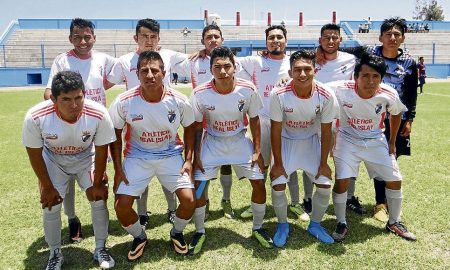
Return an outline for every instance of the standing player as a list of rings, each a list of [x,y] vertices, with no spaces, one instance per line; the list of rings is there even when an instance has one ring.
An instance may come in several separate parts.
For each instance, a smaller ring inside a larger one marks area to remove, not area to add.
[[[68,52],[58,55],[55,59],[52,65],[48,82],[44,94],[44,99],[49,99],[51,94],[51,87],[53,78],[58,72],[70,70],[78,73],[82,76],[85,88],[85,98],[95,101],[106,106],[106,97],[105,90],[109,89],[112,85],[105,80],[115,62],[114,58],[106,54],[92,50],[97,38],[94,33],[94,25],[90,20],[76,18],[71,21],[69,40],[74,48]],[[69,238],[71,242],[78,242],[82,240],[83,235],[81,229],[81,224],[75,213],[75,181],[74,179],[69,182],[69,187],[64,202],[64,211],[68,218],[69,230]]]
[[[386,182],[386,196],[389,207],[389,219],[386,225],[386,229],[407,240],[416,240],[415,236],[400,222],[402,195],[401,183],[402,179],[395,156],[397,131],[400,125],[402,112],[406,111],[406,107],[401,103],[397,91],[391,87],[381,83],[383,77],[386,73],[386,65],[383,59],[375,55],[363,54],[355,67],[354,75],[356,81],[341,81],[329,84],[335,91],[340,107],[340,115],[334,153],[336,173],[336,182],[333,189],[333,200],[336,217],[338,222],[336,230],[332,235],[335,241],[343,241],[348,233],[348,227],[346,221],[346,211],[347,187],[351,177],[357,177],[360,162],[363,161],[371,178],[378,177]],[[383,133],[385,117],[388,113],[389,114],[391,135],[387,138]]]
[[[124,79],[127,91],[134,88],[140,84],[137,74],[137,64],[139,56],[142,52],[151,51],[157,51],[161,56],[164,62],[164,69],[166,72],[164,79],[164,84],[169,87],[170,77],[170,72],[175,64],[184,60],[187,56],[181,53],[166,49],[160,49],[159,45],[160,37],[160,24],[155,20],[147,18],[138,21],[135,28],[135,34],[133,38],[138,47],[136,51],[127,54],[120,57],[108,76],[108,81],[112,84],[120,84]],[[140,199],[137,200],[137,209],[141,225],[145,227],[147,226],[149,219],[147,210],[148,190],[147,187]],[[171,193],[162,186],[168,206],[167,218],[169,222],[173,223],[177,206],[176,198],[175,194]]]
[[[80,187],[85,191],[91,206],[91,213],[95,239],[95,246],[94,258],[99,264],[102,269],[111,268],[116,264],[105,248],[105,244],[108,234],[109,215],[106,203],[108,192],[107,185],[103,182],[109,143],[114,141],[115,137],[111,120],[105,108],[97,103],[84,98],[85,88],[80,74],[69,71],[64,71],[55,74],[52,81],[50,100],[42,102],[30,109],[26,115],[23,130],[23,143],[26,147],[31,165],[39,181],[40,194],[43,211],[43,218],[45,239],[50,249],[50,256],[46,269],[60,269],[63,262],[63,256],[61,252],[61,204],[66,194],[67,187],[72,179],[76,178]]]
[[[234,55],[228,47],[218,47],[212,51],[210,61],[210,70],[214,77],[211,81],[201,85],[194,90],[191,100],[194,109],[196,124],[196,148],[194,164],[196,185],[196,208],[194,218],[196,229],[196,233],[190,247],[192,254],[197,254],[201,250],[205,237],[204,219],[206,202],[203,190],[207,181],[216,178],[219,168],[225,164],[231,164],[239,179],[247,177],[252,184],[253,235],[263,247],[270,248],[273,242],[262,227],[266,206],[266,196],[263,172],[264,166],[260,148],[260,129],[258,113],[262,106],[261,100],[253,84],[247,81],[234,78],[235,66]],[[245,115],[248,115],[253,142],[245,136],[246,130],[244,123]],[[202,123],[206,118],[207,126],[204,132]]]
[[[424,59],[421,55],[421,57],[419,57],[418,71],[419,81],[420,94],[424,93],[423,92],[423,85],[425,84],[426,72],[426,68],[424,63]]]
[[[314,79],[315,65],[315,55],[313,51],[301,50],[290,55],[290,63],[291,67],[289,74],[292,78],[285,87],[272,91],[270,104],[271,124],[271,138],[273,157],[273,163],[271,167],[270,177],[272,181],[272,199],[275,212],[278,219],[277,229],[273,240],[276,247],[284,247],[289,233],[289,225],[287,221],[287,201],[285,192],[287,180],[286,176],[300,169],[316,184],[316,191],[312,197],[312,207],[311,220],[307,231],[323,243],[334,243],[333,239],[320,224],[328,206],[331,192],[331,170],[327,162],[332,140],[331,129],[332,121],[338,117],[339,109],[334,93],[328,87]]]
[[[189,176],[192,172],[193,129],[189,126],[194,122],[193,111],[186,97],[162,84],[165,76],[164,63],[159,53],[152,51],[141,52],[138,60],[137,71],[141,85],[119,95],[110,108],[110,113],[118,140],[112,144],[111,150],[115,169],[114,184],[114,190],[116,195],[115,208],[118,220],[127,232],[134,237],[128,256],[128,261],[135,261],[142,256],[147,243],[147,237],[144,229],[141,225],[137,214],[132,208],[135,198],[140,196],[148,186],[152,177],[156,176],[162,185],[172,193],[176,193],[180,201],[170,235],[175,251],[181,254],[187,253],[188,248],[184,240],[183,231],[193,215],[195,208],[193,185]],[[182,158],[183,145],[177,140],[177,130],[180,125],[184,126],[185,142],[185,162]],[[125,159],[122,164],[122,140],[121,136],[124,126],[127,126],[126,145],[124,153]]]

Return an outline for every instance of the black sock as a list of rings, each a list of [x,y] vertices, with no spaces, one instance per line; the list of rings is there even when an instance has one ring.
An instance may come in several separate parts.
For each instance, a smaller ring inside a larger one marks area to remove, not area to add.
[[[384,204],[386,203],[386,199],[385,186],[386,186],[384,181],[379,181],[375,179],[374,180],[375,198],[377,206],[379,204]]]

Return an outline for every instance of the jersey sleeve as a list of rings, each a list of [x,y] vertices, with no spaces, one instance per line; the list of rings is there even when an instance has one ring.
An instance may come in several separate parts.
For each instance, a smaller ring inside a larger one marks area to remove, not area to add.
[[[114,142],[116,139],[114,128],[111,118],[107,111],[105,111],[104,116],[100,122],[97,129],[94,141],[95,146],[100,146],[108,144]]]
[[[402,101],[408,110],[405,114],[405,120],[413,120],[416,114],[417,92],[417,83],[418,79],[417,64],[413,59],[410,68],[411,72],[406,75],[404,79],[404,85],[403,94],[401,98]]]
[[[236,57],[236,61],[240,67],[238,68],[240,69],[237,75],[240,78],[244,77],[251,78],[254,73],[255,69],[255,58],[252,56],[248,56],[244,57]]]
[[[57,60],[60,57],[57,57],[52,64],[51,70],[50,71],[48,80],[46,88],[51,89],[53,78],[56,74],[60,71],[58,67]]]
[[[186,59],[181,62],[174,64],[171,71],[173,72],[171,73],[177,73],[179,76],[184,77],[189,77],[191,73],[191,64],[192,64],[191,60],[187,59]]]
[[[395,115],[408,111],[406,107],[401,101],[396,90],[393,89],[394,97],[390,99],[390,101],[388,105],[387,110],[390,114]]]
[[[118,96],[110,107],[109,110],[109,114],[115,129],[123,129],[125,125],[126,121],[125,115],[124,111],[122,107],[122,103],[120,101],[120,96]]]
[[[196,93],[193,93],[190,99],[190,103],[192,107],[194,114],[194,118],[196,122],[202,122],[203,120],[203,116],[204,112],[203,111],[202,106],[200,106],[199,101],[197,95],[194,94]]]
[[[122,63],[120,60],[119,58],[113,66],[110,73],[108,74],[107,79],[110,82],[115,84],[119,84],[123,82],[124,76],[123,68]]]
[[[329,96],[328,100],[324,102],[323,108],[321,116],[321,123],[330,123],[335,119],[339,118],[339,107],[335,93],[331,90],[327,92],[331,95]]]
[[[253,90],[250,99],[249,109],[248,110],[248,114],[250,118],[254,118],[254,117],[258,116],[260,111],[263,106],[263,104],[261,98],[257,92],[256,90]]]
[[[179,104],[180,104],[181,119],[181,123],[183,127],[186,127],[190,125],[195,121],[194,112],[192,106],[188,100],[186,99],[182,99],[184,100],[180,100]]]
[[[282,122],[283,118],[283,114],[281,102],[278,95],[277,96],[276,91],[272,91],[270,97],[270,119],[277,122]]]
[[[27,113],[27,114],[24,121],[22,133],[22,141],[24,146],[31,148],[40,148],[44,146],[44,141],[42,137],[41,131],[37,124],[33,119],[30,113]]]
[[[171,64],[171,68],[177,64],[178,63],[182,62],[188,58],[188,55],[183,53],[177,52],[175,52],[171,55],[170,60]],[[167,70],[166,72],[168,72]]]

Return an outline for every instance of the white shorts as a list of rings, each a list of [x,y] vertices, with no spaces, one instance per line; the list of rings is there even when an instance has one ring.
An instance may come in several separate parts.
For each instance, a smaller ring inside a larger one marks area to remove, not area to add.
[[[93,185],[94,174],[93,173],[94,169],[94,165],[93,163],[89,166],[80,170],[79,172],[70,174],[65,172],[58,164],[51,160],[49,158],[44,152],[43,157],[45,162],[50,179],[53,185],[58,192],[61,197],[65,199],[65,195],[68,193],[68,186],[70,181],[73,181],[73,179],[76,179],[80,187],[84,192]]]
[[[338,133],[336,137],[336,143],[334,151],[334,157],[336,172],[336,179],[345,179],[358,176],[360,162],[363,161],[367,169],[370,178],[377,178],[382,179],[385,181],[401,181],[402,177],[396,160],[394,155],[389,155],[388,145],[385,138],[375,139],[367,141],[366,145],[360,144],[360,145],[349,142]]]
[[[180,154],[172,157],[153,160],[149,160],[138,158],[126,158],[123,163],[123,166],[125,174],[129,183],[128,185],[122,182],[118,187],[117,194],[122,194],[131,196],[140,197],[150,183],[152,177],[156,176],[161,184],[163,186],[172,193],[181,188],[194,188],[194,186],[187,174],[179,175],[184,162]]]
[[[319,184],[327,185],[331,185],[331,180],[323,176],[316,179],[316,177],[320,164],[321,152],[321,148],[319,136],[317,134],[307,139],[297,140],[289,139],[282,137],[281,150],[282,156],[283,166],[287,174],[290,175],[298,170],[303,170],[314,183]]]
[[[261,180],[265,178],[261,171],[258,165],[256,163],[253,168],[250,163],[245,164],[239,164],[231,165],[236,174],[239,179],[246,178],[250,180]],[[195,171],[195,176],[194,176],[196,181],[205,181],[217,178],[217,174],[221,166],[212,166],[208,167],[204,167],[205,174],[198,170]]]
[[[261,134],[261,144],[260,142],[261,148],[261,153],[264,160],[264,163],[267,168],[271,163],[271,136],[270,138],[271,130],[271,121],[270,119],[260,115],[259,120],[260,118]]]

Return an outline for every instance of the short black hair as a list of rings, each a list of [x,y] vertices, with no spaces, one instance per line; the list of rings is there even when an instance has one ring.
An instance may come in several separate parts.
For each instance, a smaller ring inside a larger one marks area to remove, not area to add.
[[[148,61],[152,60],[156,60],[160,62],[159,68],[160,67],[163,72],[164,70],[164,64],[163,60],[161,56],[158,52],[152,51],[146,51],[141,53],[140,52],[137,64],[137,69],[139,70],[141,66],[141,62],[145,60],[149,60]]]
[[[372,68],[378,72],[381,76],[383,78],[386,73],[387,69],[387,66],[383,58],[379,56],[371,54],[365,53],[363,53],[360,59],[356,61],[354,72],[355,77],[358,77],[363,65],[366,65]]]
[[[340,35],[340,26],[336,24],[330,23],[323,25],[320,31],[321,36],[323,35],[324,31],[329,30],[331,30],[338,31]]]
[[[73,18],[70,25],[70,36],[71,34],[72,36],[74,27],[82,28],[86,28],[87,27],[91,29],[92,34],[94,34],[94,30],[95,26],[92,21],[80,18]]]
[[[290,65],[291,69],[294,63],[295,62],[300,59],[307,59],[312,61],[313,65],[315,65],[316,57],[315,51],[307,49],[301,49],[291,54],[289,61],[290,61]]]
[[[218,47],[212,50],[210,57],[210,66],[211,68],[215,59],[216,58],[229,58],[233,65],[235,65],[235,62],[234,55],[230,48],[223,46],[222,47]]]
[[[273,25],[269,27],[265,30],[266,40],[267,40],[270,31],[278,29],[282,31],[285,38],[286,40],[287,38],[287,32],[286,28],[282,25]]]
[[[71,71],[62,71],[58,72],[52,79],[51,92],[52,95],[55,99],[62,93],[60,92],[67,93],[71,91],[82,89],[84,95],[85,91],[85,88],[82,77],[79,73]]]
[[[391,17],[393,18],[385,19],[383,22],[380,28],[380,34],[382,34],[387,31],[391,30],[392,28],[397,27],[401,32],[403,36],[406,31],[407,33],[407,24],[405,19],[398,17]]]
[[[205,27],[204,28],[202,32],[202,39],[206,38],[205,37],[206,32],[210,30],[215,30],[219,31],[221,37],[223,37],[222,34],[222,32],[219,26],[212,24],[210,25],[209,25]]]
[[[156,20],[148,18],[144,19],[139,20],[137,24],[135,30],[137,36],[140,28],[143,27],[149,29],[149,30],[158,34],[160,33],[160,24]]]

